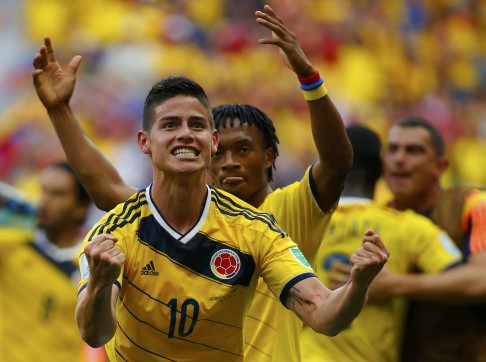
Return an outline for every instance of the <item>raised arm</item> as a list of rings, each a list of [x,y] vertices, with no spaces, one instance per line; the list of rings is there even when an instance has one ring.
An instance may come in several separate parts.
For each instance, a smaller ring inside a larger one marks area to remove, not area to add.
[[[290,291],[286,303],[287,307],[292,310],[307,324],[315,331],[327,335],[334,336],[344,329],[358,316],[366,301],[368,289],[372,281],[388,260],[389,253],[380,238],[369,229],[364,234],[362,247],[350,258],[352,269],[349,281],[343,286],[332,291],[328,289],[316,278],[306,279],[296,284]]]
[[[89,278],[87,286],[79,294],[75,314],[81,336],[91,347],[100,347],[109,341],[115,333],[117,326],[117,322],[115,305],[119,290],[114,283],[121,271],[122,266],[125,260],[125,256],[119,247],[115,245],[117,239],[110,235],[102,234],[94,238],[85,248],[85,255],[89,268]]]
[[[328,211],[335,207],[341,194],[346,176],[352,166],[352,148],[346,133],[342,118],[328,95],[318,96],[317,100],[307,100],[310,114],[312,132],[318,153],[319,159],[313,167],[312,174],[319,196],[318,202],[321,210]],[[259,11],[255,13],[257,22],[272,31],[272,37],[258,40],[262,44],[270,44],[278,47],[286,65],[305,83],[306,79],[312,82],[318,72],[309,61],[300,46],[294,33],[287,27],[276,13],[270,6],[266,5],[263,12]]]
[[[76,119],[70,106],[70,100],[73,93],[76,81],[76,73],[82,58],[78,55],[72,58],[65,71],[60,65],[56,58],[50,38],[44,38],[44,44],[34,58],[33,63],[35,69],[32,74],[34,84],[38,97],[46,109],[68,159],[78,177],[97,207],[106,211],[111,209],[119,203],[124,201],[137,191],[134,187],[125,184],[116,169],[90,140]]]

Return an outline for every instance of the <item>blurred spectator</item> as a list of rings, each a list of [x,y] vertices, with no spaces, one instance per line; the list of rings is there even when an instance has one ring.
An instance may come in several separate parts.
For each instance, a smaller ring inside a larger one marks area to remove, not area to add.
[[[84,4],[59,0],[10,0],[0,3],[0,25],[6,35],[1,41],[9,51],[0,63],[0,152],[0,178],[23,189],[42,167],[43,160],[56,158],[62,155],[45,115],[34,99],[30,82],[31,56],[25,49],[32,49],[46,34],[56,38],[61,62],[63,54],[81,53],[89,57],[80,70],[79,93],[72,99],[83,122],[90,130],[90,136],[110,154],[118,151],[122,144],[135,144],[135,139],[129,137],[141,117],[140,101],[155,80],[170,74],[182,73],[204,84],[213,104],[245,102],[266,110],[272,118],[298,122],[305,105],[300,96],[296,81],[280,75],[284,69],[274,52],[257,50],[261,30],[253,22],[254,9],[264,7],[261,0],[244,1],[212,0],[201,2],[182,0],[94,0]],[[484,106],[477,106],[486,95],[486,48],[483,41],[486,29],[486,4],[475,0],[428,2],[414,0],[358,1],[304,0],[300,1],[272,0],[302,42],[302,46],[324,74],[347,125],[358,122],[371,126],[384,136],[397,117],[412,113],[427,117],[445,135],[452,165],[444,181],[449,185],[486,183],[486,169],[476,167],[474,162],[459,162],[466,151],[469,160],[480,158],[485,146],[484,123],[471,120],[485,114]],[[317,157],[315,152],[309,152],[295,141],[293,132],[284,130],[286,125],[277,125],[281,130],[282,154],[292,154],[281,167],[276,185],[292,182],[300,172],[294,172]],[[30,159],[22,158],[14,150],[36,147],[37,151]],[[130,166],[129,161],[119,160],[114,164],[122,169]]]
[[[40,201],[37,208],[32,207],[21,198],[16,196],[12,189],[4,185],[0,187],[0,294],[1,319],[0,328],[0,360],[21,362],[34,361],[80,361],[85,352],[90,352],[90,356],[101,356],[101,360],[90,358],[90,362],[104,360],[104,350],[89,350],[80,337],[74,317],[77,285],[80,279],[77,260],[77,253],[81,244],[84,231],[82,227],[85,220],[90,202],[88,195],[76,178],[68,162],[61,161],[48,165],[41,173],[39,180],[42,190]],[[5,209],[11,210],[8,214]]]

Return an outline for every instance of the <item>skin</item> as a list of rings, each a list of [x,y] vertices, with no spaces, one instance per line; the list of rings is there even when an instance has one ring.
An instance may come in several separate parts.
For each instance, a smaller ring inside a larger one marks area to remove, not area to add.
[[[75,245],[79,239],[79,228],[83,223],[87,213],[89,204],[81,202],[78,197],[75,181],[71,174],[62,169],[53,167],[48,167],[40,174],[41,196],[38,207],[37,226],[41,229],[45,230],[47,238],[58,247],[69,247]]]
[[[403,127],[395,126],[389,131],[388,146],[384,158],[384,178],[395,198],[394,203],[398,209],[411,209],[419,213],[423,213],[431,209],[437,201],[440,191],[440,177],[447,168],[448,162],[445,156],[439,156],[435,154],[428,131],[421,127]],[[394,296],[400,296],[423,300],[443,303],[466,304],[486,301],[486,280],[482,277],[486,272],[486,251],[468,257],[464,264],[436,275],[415,274],[403,275],[397,275],[386,268],[377,276],[370,289],[370,295],[377,300]]]
[[[402,127],[394,126],[389,132],[388,143],[383,160],[384,170],[384,178],[394,196],[397,209],[402,210],[410,208],[421,214],[431,209],[437,198],[440,190],[440,177],[447,168],[448,164],[446,157],[437,155],[431,143],[430,134],[422,127]]]
[[[138,136],[139,147],[150,159],[154,176],[153,198],[159,210],[171,226],[183,233],[191,228],[201,213],[206,190],[206,177],[211,155],[216,152],[218,141],[218,133],[208,127],[206,110],[192,98],[177,96],[156,106],[154,125],[149,132],[139,131]],[[68,157],[99,206],[109,209],[119,202],[125,200],[137,190],[125,184],[114,168],[84,134],[68,105],[74,88],[76,71],[81,60],[79,56],[72,58],[65,72],[56,60],[50,39],[46,37],[44,45],[34,59],[34,84],[38,95],[47,110]],[[379,236],[368,230],[363,237],[363,245],[351,258],[352,265],[351,278],[345,286],[332,292],[316,278],[309,278],[296,284],[285,304],[317,332],[334,335],[349,325],[364,305],[369,284],[386,262],[389,255]],[[116,244],[117,239],[110,235],[98,235],[84,250],[91,273],[89,285],[79,294],[76,317],[83,339],[92,346],[101,346],[112,337],[116,329],[115,304],[119,290],[113,284],[125,261],[125,256]],[[341,119],[328,96],[308,102],[311,118],[311,125],[314,135],[327,135],[326,139],[315,136],[320,159],[314,166],[312,175],[320,196],[319,205],[323,211],[331,209],[337,202],[347,170],[351,167],[352,153]],[[315,72],[300,48],[293,34],[283,24],[270,7],[266,6],[265,13],[256,12],[257,22],[274,31],[275,37],[259,41],[263,44],[273,44],[282,49],[287,63],[298,76],[307,77]],[[257,135],[253,134],[258,151],[248,169],[259,175],[239,192],[253,197],[249,201],[258,205],[271,190],[263,176],[270,165],[273,155],[262,148]],[[179,149],[194,150],[191,156],[176,157]],[[184,206],[199,201],[200,207],[189,212]],[[242,137],[251,130],[240,127],[233,130]],[[89,163],[99,165],[95,170],[90,169]]]
[[[269,193],[272,191],[267,180],[267,169],[271,167],[275,157],[274,153],[271,147],[265,148],[264,143],[263,134],[255,126],[251,126],[246,123],[241,126],[239,120],[235,120],[234,127],[229,128],[221,128],[219,132],[220,136],[220,141],[217,151],[212,159],[210,169],[214,179],[221,188],[246,201],[253,205],[260,205]]]

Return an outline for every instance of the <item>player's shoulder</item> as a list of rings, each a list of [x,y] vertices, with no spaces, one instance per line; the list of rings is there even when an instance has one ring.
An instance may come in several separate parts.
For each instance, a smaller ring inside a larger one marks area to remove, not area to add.
[[[34,239],[35,231],[30,229],[24,229],[13,227],[4,226],[6,227],[0,227],[0,240],[2,244],[18,244],[23,243],[30,242]]]
[[[340,202],[336,211],[338,213],[346,216],[353,215],[367,217],[375,215],[376,217],[390,219],[395,219],[400,217],[402,215],[398,211],[385,205],[370,201],[365,202],[361,201],[355,202],[351,200],[351,201]]]
[[[136,213],[140,213],[140,209],[148,208],[147,195],[145,189],[139,191],[134,194],[127,200],[117,205],[104,216],[116,217],[124,219],[132,217]]]
[[[256,216],[266,216],[272,219],[274,218],[269,214],[256,208],[248,203],[226,191],[216,188],[211,188],[211,201],[219,211],[229,216],[236,216],[236,215],[245,217]]]
[[[408,225],[414,225],[418,227],[423,226],[421,227],[437,228],[438,230],[438,227],[431,219],[412,210],[408,209],[409,210],[401,210],[403,211],[396,210],[397,214],[402,220],[404,222]]]
[[[102,233],[112,233],[116,230],[124,230],[126,231],[131,230],[139,224],[139,219],[152,213],[149,207],[145,190],[141,190],[133,195],[126,201],[119,204],[109,211],[93,226],[88,234],[89,236],[89,240],[96,235]]]
[[[476,188],[470,188],[464,198],[464,203],[462,217],[463,219],[471,216],[480,219],[486,218],[486,192],[484,189]]]
[[[471,188],[467,189],[467,193],[464,198],[466,203],[467,202],[472,202],[477,203],[475,202],[484,203],[486,202],[486,188],[474,187],[475,188]]]
[[[218,213],[228,221],[232,223],[245,224],[249,228],[262,230],[268,228],[279,233],[286,234],[277,223],[273,215],[260,210],[231,194],[223,190],[215,188],[211,188],[211,201]]]

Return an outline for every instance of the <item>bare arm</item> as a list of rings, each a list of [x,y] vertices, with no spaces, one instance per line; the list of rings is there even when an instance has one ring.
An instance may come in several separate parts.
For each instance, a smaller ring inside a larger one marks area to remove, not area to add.
[[[341,194],[346,176],[352,166],[352,148],[346,133],[343,121],[339,113],[335,107],[330,97],[327,95],[319,99],[307,102],[310,114],[312,132],[320,160],[314,165],[312,175],[319,194],[319,205],[322,211],[328,211],[335,207]],[[279,47],[280,53],[288,67],[299,77],[306,78],[318,72],[311,64],[302,50],[294,34],[283,22],[271,7],[265,5],[264,12],[256,11],[257,22],[271,30],[273,34],[273,38],[260,39],[260,44],[271,44]]]
[[[382,296],[400,296],[414,299],[432,301],[444,303],[474,303],[486,301],[486,251],[470,257],[466,263],[438,274],[431,275],[423,274],[416,274],[398,275],[387,271],[382,275],[378,275],[371,287],[371,292]]]
[[[81,336],[91,347],[100,347],[109,341],[113,336],[117,328],[117,324],[115,304],[118,296],[118,287],[113,284],[120,272],[126,256],[122,253],[120,248],[115,245],[117,239],[109,235],[98,235],[85,247],[85,254],[87,258],[90,270],[90,274],[87,287],[79,293],[75,314]]]
[[[337,334],[344,329],[358,316],[366,301],[368,288],[373,279],[382,268],[388,259],[389,253],[379,237],[369,230],[364,235],[362,247],[351,257],[352,268],[350,280],[343,286],[332,291],[328,289],[316,278],[305,279],[294,286],[289,293],[286,303],[287,307],[292,310],[307,324],[317,332],[332,336]]]
[[[73,57],[66,69],[62,69],[55,56],[53,47],[49,38],[44,39],[45,44],[36,55],[33,62],[35,69],[32,74],[35,88],[39,98],[46,109],[68,159],[76,174],[94,202],[101,209],[106,211],[129,198],[137,189],[124,183],[117,170],[90,140],[77,121],[71,109],[69,102],[74,90],[76,79],[76,72],[81,61],[81,55]]]

